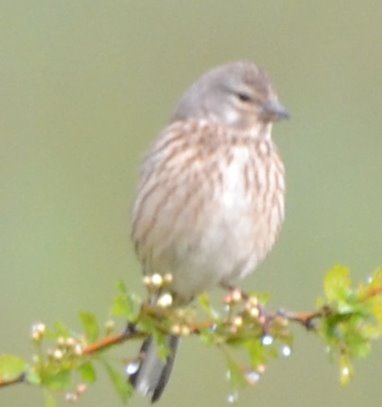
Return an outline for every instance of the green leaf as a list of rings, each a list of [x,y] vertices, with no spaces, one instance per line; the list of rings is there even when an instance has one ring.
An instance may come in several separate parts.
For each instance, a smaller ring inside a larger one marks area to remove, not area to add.
[[[249,293],[249,296],[257,298],[258,302],[263,305],[265,305],[269,302],[270,298],[270,293],[266,292],[261,292],[263,293]]]
[[[117,289],[118,288],[119,293],[115,298],[112,305],[111,314],[114,316],[124,317],[129,321],[134,321],[138,314],[138,309],[139,299],[133,294],[128,293],[125,286],[123,282],[119,281]]]
[[[170,354],[171,352],[171,348],[169,344],[169,336],[165,335],[162,334],[157,331],[154,331],[153,335],[156,347],[156,350],[157,354],[161,360],[165,360]]]
[[[324,279],[324,288],[325,294],[329,302],[341,301],[346,299],[349,294],[351,286],[351,281],[350,276],[349,269],[343,266],[338,265],[331,269],[326,275]]]
[[[243,370],[243,369],[236,360],[227,353],[225,352],[226,359],[228,372],[228,376],[233,389],[234,390],[238,390],[241,388],[245,387],[247,384]]]
[[[115,369],[108,363],[104,361],[103,363],[108,374],[114,386],[122,401],[126,403],[133,393],[133,388],[126,378],[125,375],[120,373]]]
[[[210,328],[202,329],[199,333],[199,337],[202,343],[206,344],[208,346],[213,346],[213,345],[222,343],[223,341],[220,335],[214,330]]]
[[[80,318],[84,328],[86,335],[87,339],[91,342],[93,342],[97,340],[99,336],[99,332],[100,332],[97,320],[94,314],[93,314],[89,312],[81,312],[80,314]]]
[[[380,288],[382,285],[382,268],[378,268],[371,278],[369,285],[370,288]]]
[[[64,324],[61,322],[56,322],[54,325],[54,334],[49,334],[49,337],[53,339],[56,339],[61,336],[62,337],[69,337],[70,335],[70,331],[68,327]]]
[[[123,294],[127,294],[127,288],[124,282],[125,281],[119,280],[117,283],[117,289],[119,292],[119,293]]]
[[[86,383],[88,383],[90,384],[95,382],[96,378],[96,372],[94,367],[92,363],[88,362],[87,362],[80,366],[79,370],[81,375],[82,380]]]
[[[360,300],[364,302],[372,316],[378,323],[382,329],[382,269],[378,269],[369,279],[368,283],[366,285],[362,285],[359,289],[358,292]]]
[[[200,307],[209,315],[213,315],[214,313],[214,311],[212,307],[209,295],[207,293],[203,293],[197,297],[197,300]]]
[[[25,382],[30,384],[33,385],[40,385],[42,381],[41,376],[34,370],[31,369],[27,371],[25,377]]]
[[[45,407],[57,407],[58,405],[55,398],[54,397],[51,392],[46,389],[45,388],[43,392],[44,396],[44,403]]]
[[[50,389],[55,390],[65,390],[69,388],[72,382],[71,379],[71,370],[64,369],[66,370],[61,370],[57,372],[49,374],[46,374],[44,377],[43,384]]]
[[[0,355],[0,381],[9,381],[14,380],[24,373],[27,367],[27,363],[22,359],[16,356],[7,354],[2,354],[4,355]]]
[[[261,343],[260,339],[254,339],[248,340],[245,341],[244,345],[247,350],[250,361],[251,366],[254,370],[255,369],[260,365],[265,363],[267,356],[266,358],[267,349]]]

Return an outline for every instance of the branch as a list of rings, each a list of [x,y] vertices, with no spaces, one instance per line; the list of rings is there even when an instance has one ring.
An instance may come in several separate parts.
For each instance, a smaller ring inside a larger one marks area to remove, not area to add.
[[[131,340],[140,339],[147,337],[148,333],[138,330],[137,325],[129,323],[126,329],[118,334],[108,335],[98,340],[83,347],[81,354],[82,357],[91,356],[103,352],[113,347],[124,343]],[[313,321],[323,317],[325,314],[324,310],[309,312],[302,312],[298,313],[294,312],[279,311],[272,313],[266,311],[262,308],[260,321],[263,328],[263,332],[266,332],[271,323],[281,317],[283,320],[297,323],[309,330],[313,329]],[[214,324],[210,319],[193,324],[186,333],[179,332],[180,336],[192,335],[196,336],[200,335],[206,330],[211,330]],[[0,388],[23,383],[27,383],[27,372],[23,371],[18,377],[7,380],[0,378]],[[154,318],[163,318],[163,309],[147,304],[143,304],[141,312]],[[242,298],[251,298],[245,293],[241,291]],[[173,332],[167,332],[162,329],[162,334],[173,334]],[[238,320],[234,318],[234,324],[230,326],[236,326]],[[73,348],[76,342],[72,342]],[[54,354],[54,352],[49,353]]]
[[[8,380],[4,380],[0,379],[0,388],[6,387],[11,385],[23,383],[25,380],[25,373],[22,373],[17,377],[13,379]]]
[[[109,348],[123,343],[129,340],[147,337],[147,333],[137,331],[135,325],[129,324],[128,323],[128,327],[122,333],[114,335],[110,335],[103,338],[93,343],[86,346],[83,350],[83,355],[91,355],[105,350]]]
[[[352,285],[349,270],[338,265],[328,272],[324,281],[324,296],[317,301],[319,307],[311,311],[293,312],[284,310],[270,311],[266,309],[267,296],[257,293],[248,293],[233,287],[229,287],[222,304],[215,308],[207,295],[200,296],[197,303],[184,307],[174,306],[170,292],[171,279],[155,275],[144,280],[149,292],[157,291],[158,302],[154,304],[143,302],[133,294],[129,293],[123,283],[119,284],[118,293],[113,303],[111,313],[113,320],[107,322],[102,330],[94,314],[84,312],[80,314],[84,332],[80,334],[73,334],[71,330],[61,324],[57,324],[51,329],[40,323],[32,327],[32,342],[36,352],[30,363],[14,355],[0,355],[0,388],[22,383],[40,386],[49,390],[64,390],[71,401],[77,399],[88,385],[96,381],[95,364],[100,362],[106,369],[117,391],[125,402],[131,396],[132,390],[126,379],[125,371],[118,372],[124,365],[139,362],[140,355],[119,362],[120,366],[114,367],[115,361],[108,359],[109,350],[129,341],[154,336],[162,353],[166,355],[166,335],[198,337],[206,346],[214,346],[221,351],[226,360],[231,379],[231,385],[235,388],[253,384],[253,378],[263,374],[271,359],[280,355],[287,356],[291,353],[293,337],[290,325],[297,324],[319,336],[332,355],[339,363],[341,384],[347,384],[354,371],[352,360],[366,355],[370,350],[372,341],[382,336],[382,270],[377,271],[367,282],[356,287]],[[115,333],[116,319],[129,322],[125,330]],[[247,356],[244,362],[238,362],[235,355],[237,351]]]

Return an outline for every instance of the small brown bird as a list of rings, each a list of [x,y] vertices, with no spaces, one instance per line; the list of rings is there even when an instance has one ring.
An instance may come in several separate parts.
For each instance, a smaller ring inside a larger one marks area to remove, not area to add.
[[[172,293],[177,303],[187,303],[199,294],[218,285],[228,285],[236,278],[242,278],[254,271],[273,246],[279,233],[284,217],[285,176],[283,163],[271,136],[272,122],[287,118],[289,114],[279,102],[275,91],[267,74],[254,63],[239,61],[220,66],[206,73],[189,88],[181,99],[170,122],[155,141],[144,160],[133,211],[133,241],[145,275],[170,273],[173,277]],[[137,390],[155,401],[160,397],[167,382],[173,364],[178,338],[169,336],[168,342],[172,352],[165,362],[158,358],[152,338],[145,340],[142,349],[142,360],[138,371],[129,378]]]

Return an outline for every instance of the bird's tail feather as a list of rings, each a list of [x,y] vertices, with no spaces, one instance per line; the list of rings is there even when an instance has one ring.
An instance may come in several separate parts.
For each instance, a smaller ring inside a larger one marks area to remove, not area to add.
[[[142,356],[142,360],[138,369],[129,379],[136,391],[146,396],[150,396],[153,403],[159,399],[169,379],[170,375],[172,369],[179,340],[179,337],[173,336],[167,336],[167,340],[170,351],[169,355],[163,360],[159,358],[156,344],[153,337],[146,338],[143,343],[140,351]]]

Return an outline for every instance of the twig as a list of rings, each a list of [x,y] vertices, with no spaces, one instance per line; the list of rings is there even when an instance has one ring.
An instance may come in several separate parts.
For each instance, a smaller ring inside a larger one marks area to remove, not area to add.
[[[25,382],[25,373],[21,373],[17,378],[9,380],[1,380],[0,378],[0,388],[6,387],[9,386],[16,384],[19,384]]]
[[[88,345],[83,349],[82,354],[88,356],[107,349],[113,346],[124,342],[130,340],[140,338],[144,338],[148,334],[136,330],[134,325],[129,324],[125,331],[119,334],[107,336],[93,343]],[[16,384],[25,383],[26,373],[24,372],[16,378],[8,380],[0,380],[0,388],[2,388]]]
[[[91,355],[109,348],[113,346],[124,342],[132,339],[141,338],[147,336],[145,333],[132,329],[126,329],[123,333],[115,335],[108,336],[97,341],[87,346],[83,349],[83,355]],[[130,328],[133,326],[129,325]]]
[[[317,311],[309,312],[291,313],[283,311],[280,312],[283,317],[290,321],[299,323],[301,325],[308,330],[312,330],[315,328],[314,321],[321,318],[326,315],[327,315],[327,311],[326,308],[323,308]]]

